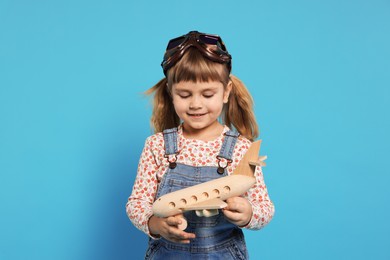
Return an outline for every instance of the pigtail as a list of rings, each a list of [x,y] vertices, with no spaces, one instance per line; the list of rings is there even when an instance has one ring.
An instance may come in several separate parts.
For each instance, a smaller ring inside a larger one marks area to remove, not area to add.
[[[153,109],[150,123],[155,133],[160,132],[166,129],[176,127],[180,124],[180,120],[175,111],[170,93],[168,91],[167,84],[167,80],[168,79],[164,78],[155,85],[144,93],[147,95],[151,95],[154,94],[153,105]]]
[[[230,93],[229,100],[226,106],[225,110],[224,121],[226,125],[230,127],[233,125],[237,130],[240,134],[252,141],[254,141],[258,137],[259,133],[258,127],[254,113],[253,108],[253,101],[252,97],[245,86],[242,81],[237,78],[236,76],[230,75],[230,78],[232,82],[232,89]]]

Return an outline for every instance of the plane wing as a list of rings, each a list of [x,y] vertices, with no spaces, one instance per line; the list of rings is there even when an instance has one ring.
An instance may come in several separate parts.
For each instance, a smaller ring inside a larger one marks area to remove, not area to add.
[[[208,209],[206,210],[215,209],[221,209],[226,207],[227,205],[227,203],[226,203],[219,198],[213,198],[215,199],[211,199],[194,204],[181,208],[186,211],[189,210],[199,210]]]

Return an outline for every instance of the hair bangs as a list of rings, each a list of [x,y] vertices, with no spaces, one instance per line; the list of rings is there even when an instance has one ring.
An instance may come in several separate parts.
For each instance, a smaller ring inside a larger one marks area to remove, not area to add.
[[[200,51],[195,48],[189,48],[180,60],[175,65],[175,66],[168,70],[168,84],[170,85],[184,81],[199,82],[219,81],[226,85],[229,80],[229,74],[227,65],[212,61],[202,55]]]

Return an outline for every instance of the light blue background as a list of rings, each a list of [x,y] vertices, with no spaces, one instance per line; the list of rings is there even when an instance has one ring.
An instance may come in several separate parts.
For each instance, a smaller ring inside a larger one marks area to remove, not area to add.
[[[390,69],[390,2],[385,0],[313,1],[158,1],[0,1],[0,259],[142,259],[146,245],[146,237],[132,226],[125,213],[125,205],[135,177],[139,157],[145,138],[152,133],[149,126],[150,103],[141,93],[162,78],[160,63],[168,40],[194,29],[221,35],[233,57],[233,73],[244,81],[253,95],[263,140],[262,153],[268,155],[268,165],[264,170],[270,195],[276,206],[276,214],[270,225],[258,232],[245,231],[252,259],[390,259],[389,153]]]

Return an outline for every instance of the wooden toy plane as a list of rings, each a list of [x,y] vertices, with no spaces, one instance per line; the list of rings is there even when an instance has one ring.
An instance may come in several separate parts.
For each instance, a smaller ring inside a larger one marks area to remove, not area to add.
[[[153,214],[159,217],[167,217],[183,213],[184,211],[195,210],[197,215],[200,216],[209,217],[218,214],[218,209],[226,208],[227,204],[224,201],[230,197],[239,196],[243,194],[252,187],[255,182],[254,173],[254,166],[265,166],[264,160],[266,159],[266,156],[258,157],[261,141],[262,140],[257,141],[252,143],[252,144],[234,171],[230,176],[223,177],[176,191],[170,193],[162,196],[155,201],[152,208]],[[183,224],[180,228],[184,230],[187,225],[184,219]]]

